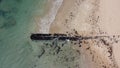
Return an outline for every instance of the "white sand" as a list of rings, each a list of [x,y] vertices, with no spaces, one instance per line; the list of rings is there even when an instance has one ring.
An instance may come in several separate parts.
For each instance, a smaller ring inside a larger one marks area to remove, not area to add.
[[[93,1],[85,0],[87,1],[76,0],[72,1],[74,0],[68,0],[70,1],[64,0],[62,6],[59,11],[54,21],[51,26],[50,33],[64,33],[68,32],[70,33],[72,32],[73,34],[73,29],[75,29],[81,36],[81,34],[84,35],[90,35],[91,32],[93,32],[93,28],[91,27],[93,27],[92,22],[93,24],[94,20],[91,20],[91,22],[88,20],[93,18],[92,17],[96,18],[97,16],[96,17],[93,15],[97,14],[92,12],[97,11],[97,5],[93,5],[98,3],[100,3],[94,0]],[[93,47],[94,51],[96,51],[98,54],[95,54],[93,55],[96,57],[96,60],[98,63],[94,63],[91,59],[92,55],[88,53],[92,52],[90,51],[86,51],[86,47],[84,47],[85,44],[83,44],[82,50],[81,48],[80,50],[82,54],[81,53],[81,57],[82,58],[78,59],[80,67],[83,68],[94,68],[98,66],[99,67],[100,67],[99,64],[100,63],[103,61],[101,58],[97,49],[94,48],[96,47]],[[74,48],[79,50],[79,47],[76,47]],[[99,58],[97,58],[98,57],[96,56],[100,56]],[[101,60],[102,60],[101,62],[100,60]]]
[[[102,30],[106,32],[110,35],[120,35],[120,7],[119,9],[120,5],[119,2],[120,4],[120,0],[101,0],[100,9],[100,18],[101,16],[100,21],[100,26]],[[113,47],[115,59],[117,62],[117,63],[119,66],[120,68],[120,54],[119,53],[120,49],[120,45],[119,47],[120,43],[117,44],[114,44]]]
[[[62,6],[61,6],[59,10],[58,9],[58,8],[57,2],[53,9],[57,8],[55,11],[50,10],[52,11],[42,19],[41,18],[41,23],[39,32],[46,33],[51,32],[49,33],[64,33],[68,32],[71,33],[75,32],[72,30],[74,29],[81,35],[88,36],[93,35],[91,36],[97,35],[101,35],[100,32],[107,32],[103,34],[106,35],[120,34],[120,26],[119,28],[120,22],[120,13],[119,13],[120,11],[119,6],[120,6],[119,2],[120,2],[119,0],[63,0]],[[83,43],[83,44],[82,48],[76,47],[72,47],[75,49],[76,49],[80,50],[82,54],[81,59],[78,59],[78,60],[80,64],[81,68],[117,68],[117,66],[118,65],[120,65],[120,58],[119,51],[120,46],[118,46],[119,44],[112,45],[113,47],[113,54],[112,59],[109,57],[107,56],[111,55],[108,53],[108,51],[111,46],[106,46],[98,40],[90,40],[89,39],[88,44]],[[89,47],[91,48],[88,50],[85,49]],[[50,27],[50,32],[49,30],[49,25]],[[97,41],[101,43],[99,43],[95,42]],[[59,11],[57,13],[57,9]],[[107,41],[109,41],[108,39]],[[116,65],[114,64],[118,64]],[[59,5],[60,7],[60,4]],[[89,45],[91,46],[88,46]]]
[[[105,29],[103,30],[105,31],[109,34],[120,34],[120,26],[119,28],[120,22],[120,7],[119,9],[120,5],[119,2],[120,4],[120,0],[101,0],[100,10],[101,16],[101,21],[100,19],[101,23],[101,28]]]

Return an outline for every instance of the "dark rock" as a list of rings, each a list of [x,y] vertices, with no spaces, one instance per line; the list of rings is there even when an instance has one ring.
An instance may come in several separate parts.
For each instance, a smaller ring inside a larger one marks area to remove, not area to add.
[[[74,37],[74,36],[68,36],[64,34],[32,34],[31,37],[30,37],[32,40],[52,40],[58,38],[58,40],[66,41],[65,40],[77,41],[79,38],[78,37]],[[53,42],[52,45],[57,45],[56,42]],[[57,41],[57,40],[54,40]],[[59,37],[59,38],[58,37]]]
[[[58,45],[56,52],[58,54],[61,50],[61,49]]]

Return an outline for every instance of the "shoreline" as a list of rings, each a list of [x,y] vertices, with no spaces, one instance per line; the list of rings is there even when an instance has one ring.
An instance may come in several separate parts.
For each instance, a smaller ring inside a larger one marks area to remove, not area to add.
[[[88,0],[81,2],[83,1],[79,2],[75,2],[79,0],[72,1],[74,0],[71,0],[68,3],[68,1],[64,0],[63,4],[58,12],[54,21],[51,25],[50,29],[50,33],[63,33],[68,34],[66,33],[74,34],[74,30],[76,30],[77,31],[79,35],[85,36],[90,35],[88,36],[101,35],[109,35],[111,31],[111,30],[112,29],[108,30],[109,21],[107,25],[106,20],[105,21],[101,21],[101,17],[102,18],[106,19],[107,17],[106,15],[107,13],[108,14],[110,10],[110,7],[112,6],[109,6],[105,7],[107,6],[104,5],[104,1],[100,1],[100,2],[95,0],[91,1],[86,1]],[[93,54],[93,56],[94,56],[96,60],[95,62],[98,61],[96,62],[98,63],[93,63],[93,61],[85,60],[87,59],[81,60],[85,62],[84,63],[88,63],[89,66],[89,64],[88,62],[92,63],[90,64],[90,68],[98,67],[100,68],[103,66],[101,65],[106,65],[106,67],[112,67],[116,68],[118,64],[114,63],[116,60],[113,59],[115,58],[111,56],[112,59],[111,60],[108,56],[109,52],[108,54],[107,50],[108,52],[111,47],[112,46],[104,46],[104,44],[100,43],[98,45],[94,44],[90,44],[95,46],[90,46],[93,51],[96,51],[94,52],[99,54]],[[103,10],[102,14],[103,13],[105,12],[103,11],[107,8],[109,8],[106,10],[108,10],[105,15],[104,13],[102,16],[99,12],[100,10],[101,12],[101,7],[102,5],[102,8],[106,7],[104,10],[103,8],[102,11]],[[113,24],[115,28],[115,26],[114,24],[112,20],[111,25],[113,28]],[[87,47],[83,47],[84,50],[82,51],[86,51],[85,48]],[[110,3],[109,0],[105,2],[109,3],[108,4]],[[86,56],[88,55],[88,52],[84,54],[86,54]],[[92,59],[91,57],[88,57],[86,58]],[[116,30],[118,27],[113,30],[117,31]],[[95,43],[97,43],[95,41],[91,41]],[[115,16],[116,15],[112,16],[115,17]],[[110,16],[108,15],[109,18]],[[106,29],[107,26],[107,31]],[[119,59],[118,57],[117,60]],[[102,2],[103,4],[101,4]],[[115,46],[114,48],[116,48]],[[105,53],[104,51],[105,49]],[[116,67],[114,67],[115,65]],[[119,30],[118,31],[119,33]],[[100,46],[101,45],[103,46]],[[100,57],[97,57],[98,56]]]
[[[56,0],[54,3],[52,0],[51,6],[46,15],[41,18],[39,22],[38,20],[38,23],[39,27],[37,32],[40,33],[49,33],[49,29],[51,24],[54,20],[59,9],[62,4],[63,0]]]
[[[93,24],[91,23],[95,21],[93,20],[89,23],[88,19],[93,19],[92,17],[97,18],[93,16],[95,15],[91,16],[90,14],[92,14],[92,12],[96,11],[96,6],[94,7],[95,6],[91,3],[95,3],[95,4],[98,2],[91,1],[87,1],[73,0],[75,1],[71,0],[69,2],[65,0],[64,0],[63,4],[60,9],[60,10],[56,16],[56,18],[52,24],[50,29],[50,33],[63,33],[68,34],[66,33],[73,34],[74,34],[74,30],[78,32],[79,35],[88,36],[86,35],[91,35],[90,32],[95,32],[91,29],[93,29],[91,24]],[[96,62],[96,64],[92,61],[91,60],[92,58],[91,57],[92,55],[87,52],[86,51],[86,47],[84,47],[84,43],[82,49],[78,47],[73,46],[73,49],[74,47],[76,51],[77,49],[81,51],[82,55],[83,55],[82,58],[78,59],[80,64],[78,65],[82,68],[94,68],[97,64]],[[101,62],[100,60],[96,60],[98,61],[98,65],[100,61]],[[89,67],[87,66],[85,65],[89,65]],[[97,56],[96,54],[93,55]],[[93,47],[92,47],[92,48],[96,49]],[[93,50],[96,51],[98,50]],[[91,17],[89,17],[90,15]],[[100,57],[101,59],[101,56]],[[88,59],[85,59],[86,58]]]
[[[112,19],[111,15],[109,15],[113,13],[108,11],[110,11],[109,7],[110,8],[111,7],[109,3],[110,3],[109,0],[105,2],[104,1],[100,1],[92,0],[94,1],[82,0],[72,0],[66,1],[68,0],[64,0],[59,4],[58,5],[59,1],[58,2],[50,3],[53,4],[51,8],[47,14],[43,17],[42,18],[38,18],[39,20],[37,21],[38,29],[37,27],[38,31],[36,32],[41,33],[58,33],[69,34],[74,35],[76,30],[78,33],[78,35],[87,36],[104,35],[111,35],[115,33],[115,32],[119,32],[119,30],[120,29],[116,30],[118,27],[115,26],[120,23],[114,24],[112,20],[109,20]],[[113,54],[111,57],[108,57],[109,53],[110,52],[108,52],[111,47],[111,44],[110,46],[106,46],[106,45],[101,42],[103,41],[95,40],[89,41],[91,42],[87,41],[87,42],[91,43],[89,44],[88,45],[91,45],[89,50],[87,50],[85,49],[89,47],[85,44],[83,42],[83,47],[81,48],[80,49],[74,46],[73,45],[73,49],[77,49],[81,51],[83,56],[81,59],[77,59],[80,60],[81,64],[80,62],[81,67],[84,68],[86,67],[86,64],[90,66],[88,67],[90,68],[100,67],[99,68],[103,67],[103,65],[107,67],[111,67],[116,68],[117,66],[120,62],[118,57],[120,57],[117,55],[119,51],[118,46],[115,47],[114,45],[113,49],[114,53]],[[111,27],[115,29],[112,31],[111,30],[108,25],[110,24]],[[113,20],[116,20],[115,17],[116,19],[115,15],[113,15]],[[98,45],[96,41],[99,41],[99,43]],[[108,20],[107,18],[111,17]],[[106,5],[107,2],[107,7]],[[116,6],[112,7],[113,8]],[[117,21],[119,22],[118,19]],[[114,44],[117,45],[119,44]],[[83,59],[86,58],[88,59]],[[116,10],[115,12],[117,12]],[[107,41],[109,41],[108,39]],[[114,67],[115,65],[116,67]],[[119,18],[119,15],[118,16]],[[117,28],[114,28],[115,27]],[[92,53],[94,54],[91,54]],[[93,61],[94,60],[96,61]],[[117,62],[117,65],[116,63]]]

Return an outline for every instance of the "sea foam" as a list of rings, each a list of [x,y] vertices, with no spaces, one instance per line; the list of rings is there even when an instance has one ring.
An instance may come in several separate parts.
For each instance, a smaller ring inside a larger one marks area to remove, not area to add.
[[[51,24],[54,20],[57,13],[59,9],[62,4],[63,0],[55,0],[53,4],[51,9],[50,10],[50,11],[46,16],[42,18],[39,25],[40,27],[39,32],[42,33],[49,33],[49,29]]]

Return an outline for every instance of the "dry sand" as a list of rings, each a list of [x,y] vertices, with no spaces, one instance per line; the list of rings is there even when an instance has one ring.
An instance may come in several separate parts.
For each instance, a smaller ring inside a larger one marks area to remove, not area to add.
[[[101,18],[100,19],[100,25],[101,29],[105,32],[107,32],[108,35],[120,35],[120,26],[119,28],[120,22],[120,12],[119,14],[120,10],[120,7],[119,9],[120,3],[119,5],[120,1],[120,0],[101,0],[100,7],[100,14]],[[113,46],[113,50],[114,54],[113,52],[115,59],[115,60],[119,66],[119,68],[120,68],[120,53],[119,55],[120,47],[119,45],[120,43],[116,43],[111,46]]]
[[[54,21],[51,25],[50,29],[50,33],[66,33],[75,34],[74,30],[75,31],[77,31],[79,35],[87,36],[102,35],[107,35],[120,34],[120,30],[119,26],[120,18],[119,0],[64,0],[64,1],[61,7],[58,12]],[[80,68],[118,68],[118,67],[120,64],[120,58],[119,51],[120,45],[119,47],[117,43],[112,44],[111,42],[115,41],[109,38],[112,38],[110,37],[108,38],[100,38],[96,40],[92,40],[84,41],[83,40],[82,47],[73,46],[73,48],[80,51],[81,53],[81,58],[77,60],[79,60],[79,62]],[[103,41],[107,41],[107,43],[105,42]]]

